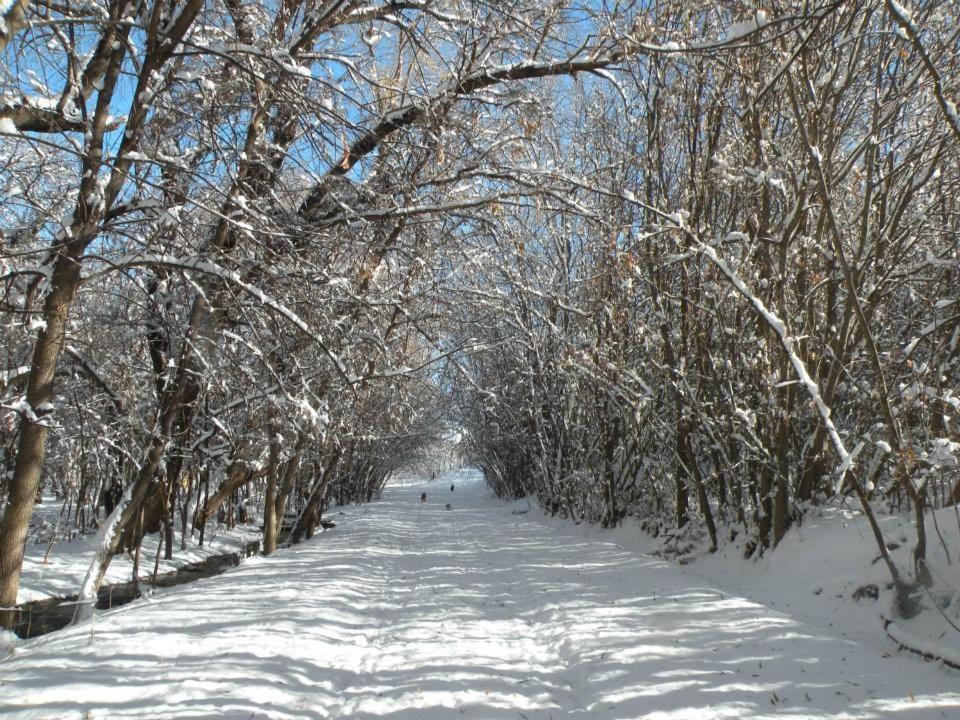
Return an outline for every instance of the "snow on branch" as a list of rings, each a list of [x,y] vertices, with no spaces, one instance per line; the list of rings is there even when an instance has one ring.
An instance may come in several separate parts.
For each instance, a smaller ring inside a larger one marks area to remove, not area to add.
[[[8,134],[13,134],[10,130],[11,125],[17,132],[49,133],[74,132],[83,132],[88,125],[78,116],[70,117],[54,108],[42,107],[30,103],[30,99],[25,98],[21,103],[10,103],[9,99],[0,100],[0,120],[8,123],[3,131]]]
[[[809,373],[805,364],[796,351],[793,337],[789,335],[785,322],[763,302],[730,265],[718,255],[715,248],[705,243],[685,225],[683,212],[669,213],[647,205],[633,197],[627,199],[632,203],[650,210],[683,232],[695,249],[717,267],[739,293],[750,303],[771,329],[775,332],[786,355],[793,368],[799,382],[808,393],[827,431],[831,442],[840,460],[834,492],[840,493],[847,473],[863,446],[861,441],[852,451],[848,451],[831,417],[832,413],[823,398],[818,385]]]
[[[896,0],[886,0],[887,9],[900,30],[901,36],[907,40],[920,58],[925,69],[933,81],[934,94],[938,104],[947,121],[949,127],[956,139],[960,141],[960,116],[955,102],[947,97],[944,92],[942,78],[920,37],[920,31],[914,20],[911,12]]]
[[[346,367],[339,355],[332,350],[323,338],[296,313],[279,301],[271,297],[258,288],[244,281],[238,273],[222,267],[208,260],[194,256],[182,257],[166,254],[135,254],[120,258],[113,264],[119,268],[142,266],[155,267],[161,266],[211,275],[229,283],[255,299],[265,306],[276,312],[315,341],[331,361],[347,385],[352,385],[353,381],[348,375]]]
[[[30,405],[25,395],[13,402],[0,404],[0,408],[12,411],[22,416],[27,422],[44,427],[52,428],[57,427],[49,416],[54,411],[54,406],[50,403],[44,403],[34,408]]]
[[[805,364],[796,351],[793,338],[788,334],[784,321],[771,310],[766,305],[747,285],[726,261],[719,257],[714,247],[705,244],[687,230],[686,235],[696,244],[700,252],[721,271],[734,287],[755,309],[769,327],[777,334],[782,347],[798,378],[813,402],[826,428],[832,444],[840,460],[835,488],[836,492],[840,493],[846,473],[852,465],[863,444],[858,444],[852,452],[847,450],[831,417],[831,410],[824,401],[817,384],[810,375]]]
[[[2,390],[13,381],[21,377],[28,375],[30,371],[30,366],[24,365],[13,369],[0,371],[0,390]]]
[[[457,78],[451,78],[441,85],[434,96],[417,98],[413,101],[382,116],[374,126],[348,147],[339,161],[324,174],[324,178],[346,175],[361,159],[373,151],[387,138],[399,130],[413,125],[429,114],[432,109],[450,101],[468,96],[478,91],[501,83],[570,75],[584,72],[596,74],[636,53],[660,51],[656,47],[638,45],[629,49],[621,49],[599,58],[576,60],[571,58],[537,62],[523,61],[511,64],[484,67]],[[300,214],[310,214],[326,197],[329,191],[329,185],[321,180],[300,207]]]
[[[74,613],[73,623],[76,624],[91,619],[97,598],[99,569],[112,552],[112,539],[119,530],[120,521],[124,511],[131,501],[136,483],[130,483],[125,490],[120,500],[98,531],[95,544],[96,550],[83,580],[78,596],[76,609]]]
[[[884,628],[887,635],[898,644],[901,650],[906,650],[927,660],[940,662],[949,667],[960,670],[960,653],[930,640],[918,637],[902,629],[890,620],[884,619]]]
[[[94,383],[104,391],[117,412],[119,414],[123,412],[123,407],[122,402],[119,397],[113,390],[105,378],[97,371],[86,357],[78,350],[72,346],[67,345],[64,350],[90,378]]]

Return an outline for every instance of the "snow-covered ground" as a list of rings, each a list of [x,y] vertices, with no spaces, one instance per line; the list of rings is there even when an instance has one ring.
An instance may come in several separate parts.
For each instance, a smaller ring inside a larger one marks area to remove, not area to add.
[[[676,564],[677,571],[712,585],[732,595],[745,597],[839,636],[872,648],[878,654],[896,652],[897,646],[884,631],[884,620],[897,617],[892,610],[895,598],[888,569],[882,561],[866,518],[854,506],[811,508],[801,524],[793,526],[776,550],[744,560],[745,538],[723,543],[717,552],[710,555],[705,543],[682,556],[683,565]],[[893,632],[914,647],[929,650],[960,665],[960,631],[950,625],[960,626],[960,520],[957,509],[950,507],[927,515],[927,558],[933,581],[931,588],[915,590],[921,612],[910,620],[897,619]],[[615,543],[634,552],[671,557],[669,541],[650,537],[628,518],[621,527],[610,530],[582,525],[577,531],[581,536]],[[906,515],[876,515],[891,555],[905,579],[911,577],[913,542],[912,518]]]
[[[698,579],[695,573],[636,552],[628,530],[608,533],[547,518],[523,504],[503,504],[494,499],[474,472],[440,477],[437,482],[388,488],[382,501],[337,515],[338,527],[272,557],[251,559],[220,576],[166,591],[98,616],[93,624],[21,643],[12,657],[0,662],[0,716],[45,718],[170,718],[174,717],[410,719],[485,718],[643,718],[650,720],[765,718],[868,720],[960,717],[960,674],[896,653],[892,642],[884,652],[841,636],[840,631],[796,619],[795,605],[770,608]]]
[[[723,547],[714,555],[704,554],[691,565],[689,570],[735,594],[740,594],[869,647],[879,654],[897,649],[883,631],[883,618],[896,618],[892,610],[895,599],[889,572],[880,555],[866,518],[853,507],[810,511],[802,524],[792,529],[775,551],[745,563],[741,547],[734,545]],[[922,611],[910,620],[896,620],[896,634],[913,646],[928,649],[960,665],[960,632],[952,625],[960,625],[960,525],[954,507],[936,512],[936,527],[931,514],[927,514],[928,564],[934,582],[930,588],[915,591]],[[899,515],[877,515],[891,556],[905,578],[911,577],[914,533],[910,517]]]
[[[18,604],[51,597],[65,597],[77,594],[95,552],[96,538],[93,534],[68,540],[59,540],[51,546],[47,538],[64,535],[63,528],[57,528],[57,519],[62,507],[52,498],[45,498],[42,504],[37,505],[33,522],[35,530],[28,539],[18,597]],[[197,533],[190,539],[186,550],[181,550],[179,524],[177,525],[173,557],[169,562],[160,557],[158,573],[172,572],[186,565],[200,562],[207,558],[239,552],[250,541],[259,540],[261,534],[257,525],[240,525],[231,530],[219,528],[212,521],[207,527],[204,547],[197,545]],[[145,537],[142,544],[139,571],[140,578],[148,578],[153,574],[160,534],[156,533]],[[132,578],[133,557],[124,553],[114,558],[109,566],[105,583],[129,582]]]

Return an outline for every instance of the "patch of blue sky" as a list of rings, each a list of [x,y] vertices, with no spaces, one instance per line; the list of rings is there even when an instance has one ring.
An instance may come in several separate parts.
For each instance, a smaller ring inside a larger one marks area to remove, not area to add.
[[[338,27],[318,43],[319,48],[335,46],[336,52],[313,52],[300,61],[309,69],[310,78],[304,92],[311,107],[303,115],[300,137],[288,150],[289,166],[316,182],[341,160],[348,146],[370,129],[384,114],[400,105],[432,99],[460,66],[465,49],[482,49],[486,41],[471,24],[438,30],[430,19],[413,20],[415,11],[402,11],[408,21],[402,30],[395,23],[378,20]],[[77,57],[86,57],[99,41],[101,22],[36,25],[18,46],[27,51],[16,53],[4,82],[7,91],[58,100],[67,81],[70,56],[59,43],[58,33],[74,42]],[[181,154],[196,153],[194,169],[208,186],[224,185],[235,168],[243,147],[250,110],[234,105],[226,108],[220,123],[204,127],[210,117],[196,118],[185,132],[180,124],[175,136],[145,140],[163,144]],[[568,56],[597,33],[608,3],[591,1],[558,11],[549,21],[549,29],[536,53],[536,59],[551,60]],[[173,94],[182,93],[184,105],[202,105],[202,94],[217,90],[201,87],[207,75],[219,71],[225,59],[196,38],[185,49]],[[135,24],[129,31],[129,53],[112,99],[110,112],[116,119],[128,115],[140,99],[134,96],[145,43],[144,30]],[[554,109],[561,111],[575,91],[583,92],[600,79],[590,76],[550,80],[554,90],[561,90]],[[483,61],[484,65],[504,65],[531,58],[531,47],[516,42]],[[511,33],[509,11],[492,4],[484,8],[492,32]],[[365,181],[378,159],[375,150],[351,168],[346,177],[357,184]],[[159,182],[159,168],[146,160],[153,148],[144,147],[144,160],[137,163],[136,173],[156,186]],[[108,155],[118,152],[125,128],[121,121],[107,133],[105,144]],[[287,31],[288,41],[302,33],[304,17],[295,17]],[[267,62],[268,79],[275,83],[288,69],[280,62],[271,70]],[[491,105],[478,105],[476,110],[496,119],[503,110]],[[213,37],[230,36],[232,29],[228,27],[199,35]],[[70,143],[54,135],[43,138],[69,149]],[[260,14],[269,15],[276,3],[260,4]],[[198,147],[215,136],[215,148]],[[96,101],[96,91],[86,104],[92,109]],[[120,199],[129,197],[131,182]]]

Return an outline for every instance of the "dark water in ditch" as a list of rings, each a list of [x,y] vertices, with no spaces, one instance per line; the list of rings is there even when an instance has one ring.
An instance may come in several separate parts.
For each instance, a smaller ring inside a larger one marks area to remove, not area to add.
[[[260,553],[260,540],[248,542],[242,550],[235,553],[211,557],[200,562],[185,566],[175,572],[156,575],[155,579],[150,575],[143,577],[139,583],[129,582],[103,586],[99,591],[96,608],[102,610],[126,604],[140,597],[142,587],[166,588],[190,583],[200,579],[216,576],[237,565],[245,558]],[[70,624],[76,608],[76,596],[62,598],[53,598],[26,603],[17,607],[19,611],[14,630],[19,637],[25,639],[39,636],[63,628]]]

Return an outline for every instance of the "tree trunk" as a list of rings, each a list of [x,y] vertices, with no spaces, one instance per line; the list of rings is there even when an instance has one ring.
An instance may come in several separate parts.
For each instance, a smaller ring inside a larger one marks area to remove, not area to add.
[[[174,509],[176,501],[179,481],[168,475],[167,480],[167,491],[164,496],[163,531],[163,540],[165,549],[164,554],[164,560],[173,560],[174,526]]]
[[[40,421],[52,399],[53,379],[64,343],[68,316],[81,280],[81,262],[85,250],[97,236],[106,210],[112,206],[127,178],[142,128],[149,114],[150,103],[133,103],[106,186],[102,186],[101,171],[105,168],[103,147],[114,93],[126,54],[130,25],[116,22],[129,14],[128,2],[111,3],[110,20],[93,55],[101,69],[95,110],[90,117],[81,164],[83,172],[71,225],[54,246],[53,268],[41,318],[45,324],[35,344],[26,399],[33,417],[27,416],[22,424],[15,468],[10,484],[8,505],[0,522],[0,609],[15,606],[27,531],[44,461],[47,428]],[[155,51],[144,56],[133,97],[139,97],[173,53],[192,24],[203,3],[191,0],[184,4],[175,21],[164,29],[164,42],[153,44],[153,36],[148,43]],[[10,628],[14,620],[14,612],[0,610],[0,624]],[[89,198],[97,194],[103,199],[98,203],[91,203]]]
[[[309,495],[304,508],[291,532],[291,542],[295,544],[299,543],[303,534],[306,533],[309,539],[319,517],[319,511],[321,504],[325,498],[330,479],[341,458],[342,452],[341,448],[335,448],[320,474],[316,479],[314,486]]]
[[[181,490],[179,512],[180,510],[181,546],[181,550],[186,552],[188,543],[189,513],[189,507],[193,499],[194,485],[194,480],[195,474],[191,471],[186,471],[184,481],[185,487]]]
[[[758,469],[760,479],[758,504],[757,509],[758,516],[757,520],[758,538],[762,548],[770,547],[770,537],[772,525],[773,507],[773,489],[774,485],[773,470],[764,462]]]
[[[283,477],[279,483],[275,503],[275,516],[278,520],[277,525],[277,540],[279,540],[279,534],[281,530],[282,522],[289,496],[293,488],[300,462],[301,455],[309,436],[307,431],[299,431],[293,454],[284,466]]]
[[[718,549],[717,530],[706,487],[698,461],[694,453],[692,444],[688,433],[686,440],[684,461],[694,482],[700,511],[706,525],[711,544],[709,552],[714,552]]]
[[[225,478],[221,485],[213,495],[209,496],[209,475],[205,481],[206,495],[199,511],[194,518],[194,525],[202,534],[206,523],[220,507],[235,491],[254,477],[261,475],[250,468],[244,461],[236,460],[228,466]]]
[[[786,412],[779,417],[776,440],[778,464],[778,472],[774,482],[774,495],[772,505],[772,543],[775,548],[784,536],[789,526],[789,517],[788,513],[789,505],[787,475],[789,469],[788,456],[789,424]]]
[[[686,424],[682,417],[682,407],[679,397],[679,390],[675,390],[677,395],[676,406],[678,417],[675,440],[676,446],[676,462],[674,467],[675,487],[675,524],[678,530],[685,526],[689,519],[689,492],[686,482],[687,469],[684,465],[682,458],[688,442]]]
[[[8,503],[0,521],[0,625],[8,629],[13,627],[15,611],[6,609],[15,607],[27,534],[41,477],[48,429],[43,421],[53,397],[53,382],[59,356],[64,346],[68,314],[80,283],[80,263],[76,257],[58,253],[51,281],[51,290],[45,301],[42,316],[45,326],[40,332],[35,345],[26,397],[29,413],[22,417],[15,467],[9,485]]]
[[[135,531],[134,535],[136,544],[134,554],[132,573],[132,580],[135,584],[139,578],[139,569],[142,546],[142,529],[144,513],[142,507],[135,524]]]
[[[276,422],[275,411],[271,409],[268,425],[269,438],[269,462],[267,474],[267,484],[264,502],[263,549],[263,555],[268,556],[276,550],[278,527],[276,501],[281,448],[279,440],[279,429]]]
[[[203,481],[204,485],[203,498],[203,504],[204,510],[207,506],[209,496],[210,474],[209,469],[205,468],[203,472]],[[199,524],[199,532],[198,545],[202,548],[204,544],[205,526],[205,520]],[[197,518],[200,514],[199,510],[195,510],[194,523],[195,527],[197,524]],[[197,500],[200,501],[200,493],[198,487],[198,493]]]
[[[98,547],[78,595],[78,611],[75,615],[75,621],[85,620],[93,610],[90,604],[96,597],[112,558],[118,552],[123,536],[123,529],[129,525],[140,511],[153,485],[157,472],[168,446],[175,419],[180,409],[184,391],[189,380],[195,337],[191,335],[185,343],[175,384],[160,404],[162,410],[159,415],[149,449],[133,483],[124,494],[123,498],[105,523],[98,537]],[[192,309],[192,313],[202,312],[201,304],[197,302]]]

